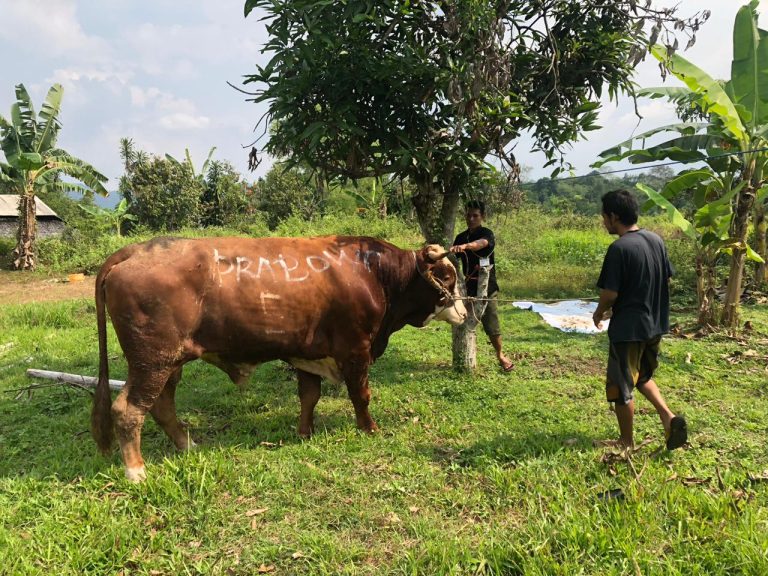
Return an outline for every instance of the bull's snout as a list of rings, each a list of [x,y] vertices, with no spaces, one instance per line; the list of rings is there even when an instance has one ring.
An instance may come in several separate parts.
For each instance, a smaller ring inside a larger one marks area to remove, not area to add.
[[[457,326],[463,324],[468,317],[468,313],[463,301],[461,300],[455,300],[452,304],[443,311],[442,318],[452,325]]]

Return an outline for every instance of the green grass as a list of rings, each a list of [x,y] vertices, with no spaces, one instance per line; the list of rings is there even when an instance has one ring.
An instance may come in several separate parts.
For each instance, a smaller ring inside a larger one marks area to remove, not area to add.
[[[3,307],[0,311],[0,572],[6,574],[255,574],[262,565],[279,574],[631,574],[768,574],[768,483],[748,481],[768,469],[765,359],[761,357],[768,328],[768,312],[754,307],[744,311],[757,330],[745,344],[725,337],[665,340],[658,381],[672,408],[687,414],[692,432],[690,449],[652,455],[661,444],[660,427],[647,402],[638,401],[637,436],[655,440],[633,459],[639,480],[626,463],[601,463],[602,451],[590,447],[593,439],[615,436],[615,423],[603,400],[602,374],[607,345],[606,338],[561,334],[541,323],[532,313],[501,307],[505,341],[518,362],[515,372],[505,376],[495,367],[489,345],[480,345],[480,371],[470,378],[450,371],[450,329],[444,325],[400,331],[372,372],[372,412],[383,432],[370,438],[355,431],[352,408],[343,389],[325,385],[317,411],[318,434],[305,442],[294,433],[299,408],[292,371],[277,363],[262,366],[242,394],[218,370],[199,362],[187,366],[178,396],[179,412],[202,447],[189,454],[177,454],[153,421],[145,423],[143,447],[150,479],[139,487],[125,482],[118,455],[99,457],[87,431],[91,396],[68,388],[43,388],[15,399],[13,390],[30,385],[23,372],[30,366],[95,375],[98,352],[92,303],[71,302]],[[112,378],[124,378],[126,366],[110,333]],[[612,488],[623,488],[625,500],[604,502],[597,495]]]
[[[535,208],[526,207],[509,215],[492,218],[487,225],[494,230],[497,241],[496,260],[501,292],[506,299],[550,299],[574,297],[595,297],[596,291],[595,284],[606,249],[617,238],[606,233],[599,216],[566,215],[547,213]],[[689,241],[664,218],[642,218],[640,225],[658,233],[665,239],[671,259],[677,270],[677,274],[672,283],[672,291],[679,302],[691,303],[695,298],[695,271],[693,267],[693,249]]]
[[[660,425],[647,402],[638,400],[636,437],[654,439],[631,462],[605,462],[591,440],[616,436],[616,421],[604,402],[603,379],[607,337],[562,334],[544,325],[532,313],[501,306],[505,342],[517,365],[512,374],[501,374],[483,335],[479,351],[480,368],[474,376],[458,376],[450,370],[450,329],[441,324],[398,332],[371,373],[372,413],[383,430],[370,438],[355,431],[353,411],[344,389],[324,384],[316,415],[317,435],[305,442],[296,437],[298,402],[293,371],[277,362],[260,367],[243,393],[216,369],[199,362],[187,365],[178,394],[179,413],[201,448],[179,455],[150,418],[145,425],[142,445],[150,479],[138,486],[125,482],[118,454],[100,457],[88,432],[90,395],[60,385],[23,392],[30,383],[23,371],[31,367],[94,375],[97,370],[96,326],[92,301],[77,301],[0,307],[0,574],[253,574],[273,568],[275,574],[767,574],[768,570],[768,481],[749,481],[768,472],[768,414],[765,345],[768,341],[768,313],[763,306],[744,309],[755,330],[741,341],[718,334],[704,339],[667,338],[657,379],[672,409],[688,416],[691,447],[671,453],[655,452],[662,444]],[[596,218],[552,215],[526,210],[490,223],[496,232],[499,279],[505,298],[591,296],[604,249],[611,241]],[[420,245],[416,229],[400,222],[349,218],[308,223],[287,220],[275,234],[368,233],[411,248]],[[674,322],[692,323],[690,246],[662,220],[643,221],[665,237],[676,268]],[[120,240],[67,249],[49,270],[72,271],[77,260],[91,270]],[[127,366],[110,332],[111,377],[124,379]],[[624,500],[600,500],[601,492],[621,487]]]

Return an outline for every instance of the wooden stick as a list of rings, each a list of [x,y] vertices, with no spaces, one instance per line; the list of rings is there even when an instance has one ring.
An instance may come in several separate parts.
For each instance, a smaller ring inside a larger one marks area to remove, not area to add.
[[[51,371],[35,369],[27,369],[26,373],[28,377],[47,379],[89,387],[95,387],[97,383],[98,379],[94,377]],[[111,390],[121,390],[126,383],[123,381],[109,379],[109,386]]]

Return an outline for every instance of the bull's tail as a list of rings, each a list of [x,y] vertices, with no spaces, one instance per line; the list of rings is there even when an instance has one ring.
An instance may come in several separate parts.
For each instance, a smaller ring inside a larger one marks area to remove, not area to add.
[[[106,454],[110,452],[114,436],[111,409],[111,397],[109,385],[109,373],[107,343],[107,335],[104,282],[111,267],[105,265],[100,271],[96,280],[95,295],[98,332],[99,360],[99,373],[91,416],[91,429],[92,435],[101,452]]]

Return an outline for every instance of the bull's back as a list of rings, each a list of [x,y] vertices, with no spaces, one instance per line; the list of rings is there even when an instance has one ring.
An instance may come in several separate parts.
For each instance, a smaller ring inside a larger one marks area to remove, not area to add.
[[[333,346],[331,331],[358,330],[369,333],[377,329],[381,314],[380,293],[375,281],[375,270],[393,249],[391,245],[370,238],[326,237],[322,238],[263,238],[158,239],[117,252],[105,280],[106,303],[124,349],[151,346],[186,346],[191,357],[212,351],[218,353],[235,351],[246,357],[259,349],[266,359],[293,353],[326,352]]]

